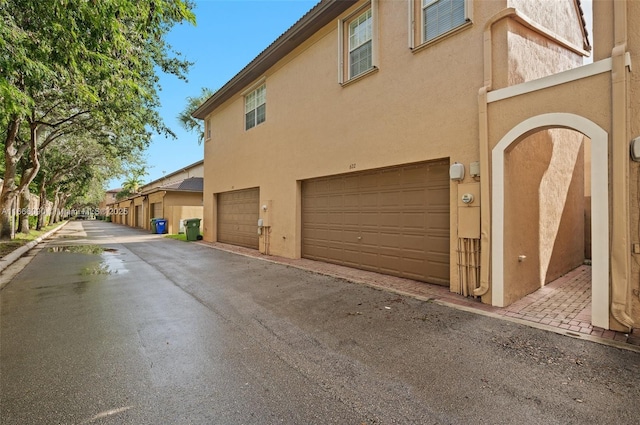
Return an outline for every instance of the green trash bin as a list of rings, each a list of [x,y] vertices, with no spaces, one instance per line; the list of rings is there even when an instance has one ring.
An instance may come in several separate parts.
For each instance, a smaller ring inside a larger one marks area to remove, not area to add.
[[[184,221],[185,225],[185,229],[186,237],[187,241],[197,241],[200,234],[200,224],[201,218],[193,218],[191,219],[187,219]]]
[[[161,218],[152,218],[150,221],[150,230],[153,234],[157,233],[157,229],[156,225],[158,220],[161,220]]]

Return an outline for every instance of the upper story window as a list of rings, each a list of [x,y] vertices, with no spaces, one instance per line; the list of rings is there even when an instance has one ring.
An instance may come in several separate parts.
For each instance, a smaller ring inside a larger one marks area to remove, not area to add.
[[[205,122],[205,141],[208,141],[211,137],[211,130],[210,119],[206,119]]]
[[[422,14],[423,36],[423,41],[427,42],[465,23],[466,22],[465,9],[465,0],[422,0]]]
[[[410,6],[410,18],[414,28],[410,36],[410,47],[413,48],[437,39],[446,34],[455,30],[463,27],[471,21],[471,0],[409,0]]]
[[[245,130],[248,130],[265,121],[266,119],[266,84],[262,85],[245,96]]]
[[[370,8],[368,10],[350,22],[348,26],[349,35],[349,78],[352,78],[372,68],[372,39],[373,37],[372,12]]]
[[[376,28],[377,0],[373,0],[354,12],[346,18],[339,21],[339,51],[340,59],[339,82],[344,83],[375,69],[376,69]]]

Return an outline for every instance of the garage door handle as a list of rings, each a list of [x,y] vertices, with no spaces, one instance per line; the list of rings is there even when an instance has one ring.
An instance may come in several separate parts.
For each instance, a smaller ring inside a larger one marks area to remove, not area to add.
[[[356,238],[359,240],[360,240],[363,238],[360,236]]]

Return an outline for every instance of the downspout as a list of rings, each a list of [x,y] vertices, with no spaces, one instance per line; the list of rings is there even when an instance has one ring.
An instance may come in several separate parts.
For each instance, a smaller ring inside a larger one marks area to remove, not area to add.
[[[481,199],[485,200],[481,204],[481,232],[480,237],[481,250],[480,273],[480,286],[472,291],[474,296],[483,296],[489,293],[491,274],[491,242],[490,238],[491,232],[491,194],[490,190],[491,184],[491,148],[489,144],[488,111],[487,93],[492,90],[492,26],[497,22],[507,17],[513,16],[516,12],[514,8],[508,8],[493,16],[485,25],[483,36],[484,86],[479,89],[478,98],[479,120],[479,145],[481,177],[480,181]]]
[[[630,302],[631,297],[630,278],[630,257],[629,252],[630,242],[629,219],[629,157],[627,137],[627,92],[628,88],[626,64],[625,59],[627,47],[627,3],[614,1],[614,47],[611,54],[612,62],[612,173],[612,211],[617,212],[617,216],[612,221],[611,248],[611,313],[614,319],[630,330],[635,325],[630,313]]]
[[[484,28],[483,42],[484,76],[484,86],[479,89],[478,96],[479,118],[479,138],[480,166],[483,177],[481,181],[481,197],[484,201],[481,205],[481,242],[480,286],[473,291],[474,296],[483,296],[489,292],[491,276],[491,242],[490,238],[491,232],[491,165],[490,161],[492,148],[489,142],[489,130],[487,94],[492,90],[492,28],[494,24],[506,18],[511,18],[525,27],[551,40],[572,52],[588,57],[589,52],[563,38],[533,21],[528,17],[512,7],[501,11],[488,20]]]

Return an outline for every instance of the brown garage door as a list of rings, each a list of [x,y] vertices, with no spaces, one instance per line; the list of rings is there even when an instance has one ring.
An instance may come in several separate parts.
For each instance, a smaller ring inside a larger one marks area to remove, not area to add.
[[[217,225],[218,241],[220,242],[243,246],[256,249],[259,249],[259,241],[257,231],[257,223],[259,216],[259,187],[250,189],[228,192],[218,194],[217,201],[218,208]]]
[[[449,285],[449,212],[450,206],[449,195],[448,160],[438,161],[309,180],[302,183],[302,253],[303,257],[444,285]]]
[[[142,206],[135,206],[136,219],[135,226],[136,227],[142,227],[143,225],[143,211]]]
[[[157,202],[152,204],[152,218],[164,218],[163,215],[163,206],[162,202]]]

